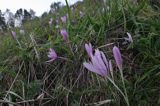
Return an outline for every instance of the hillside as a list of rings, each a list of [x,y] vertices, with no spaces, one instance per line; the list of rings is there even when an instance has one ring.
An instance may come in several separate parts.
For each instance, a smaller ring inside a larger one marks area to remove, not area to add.
[[[25,22],[22,27],[11,28],[7,31],[0,34],[0,104],[6,106],[87,106],[100,106],[98,105],[107,106],[156,106],[160,105],[160,10],[158,2],[146,0],[137,0],[137,2],[132,0],[85,0],[82,2],[78,2],[71,6],[65,6],[60,8],[52,13],[48,13],[29,21]]]

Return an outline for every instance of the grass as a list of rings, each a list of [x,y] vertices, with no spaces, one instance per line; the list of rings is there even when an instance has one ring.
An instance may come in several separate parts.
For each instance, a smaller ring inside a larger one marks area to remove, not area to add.
[[[86,0],[82,3],[77,5],[70,15],[70,19],[66,24],[60,23],[60,17],[65,15],[68,11],[66,6],[58,11],[59,15],[50,14],[47,16],[40,19],[33,20],[25,23],[24,27],[26,34],[24,35],[18,34],[19,28],[12,29],[17,32],[17,38],[20,43],[21,47],[17,44],[16,40],[12,38],[10,32],[6,32],[6,36],[0,35],[0,44],[1,48],[0,53],[0,103],[4,105],[12,104],[29,105],[42,105],[46,106],[57,105],[69,105],[73,106],[84,105],[127,105],[125,100],[120,90],[124,93],[123,84],[121,80],[121,76],[113,58],[112,49],[114,45],[118,46],[121,50],[123,61],[123,76],[126,90],[129,102],[128,106],[141,106],[160,105],[160,63],[160,48],[159,44],[160,36],[160,10],[152,8],[152,6],[147,0],[143,0],[133,5],[132,0],[108,0],[106,4],[102,2],[94,2],[90,0]],[[88,57],[83,44],[91,42],[94,48],[98,48],[103,51],[108,58],[113,62],[113,70],[114,80],[109,76],[110,79],[106,79],[88,71],[83,66],[83,61],[88,61]],[[54,48],[59,56],[66,58],[64,59],[58,59],[51,63],[45,63],[48,59],[47,54],[49,48]],[[66,28],[69,35],[69,43],[64,42],[59,32],[61,28]],[[127,37],[126,32],[131,33],[134,42],[124,44],[124,37]],[[47,25],[50,17],[53,17],[53,20],[59,19],[59,28],[56,27],[56,23],[51,26]],[[79,15],[79,11],[83,11],[85,15],[81,19]]]

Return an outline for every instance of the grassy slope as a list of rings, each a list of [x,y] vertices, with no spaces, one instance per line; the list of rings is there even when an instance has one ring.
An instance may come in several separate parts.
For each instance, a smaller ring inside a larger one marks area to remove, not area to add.
[[[44,95],[43,100],[38,100],[35,102],[30,102],[30,104],[45,104],[46,106],[50,106],[50,104],[59,105],[78,105],[91,104],[97,102],[112,105],[124,105],[126,104],[122,96],[112,84],[99,76],[92,73],[85,69],[82,64],[84,61],[88,61],[87,55],[84,49],[84,44],[90,42],[93,44],[94,48],[99,48],[112,60],[114,68],[114,81],[121,90],[123,88],[119,72],[117,69],[113,59],[112,50],[113,45],[107,46],[102,46],[111,43],[120,47],[123,57],[124,62],[123,66],[124,77],[130,105],[136,106],[160,105],[160,81],[160,74],[159,70],[160,66],[160,44],[159,46],[160,38],[160,10],[154,10],[146,0],[134,4],[130,2],[124,2],[128,0],[111,0],[105,4],[98,2],[96,3],[90,0],[85,0],[85,3],[78,5],[72,14],[70,14],[70,19],[67,24],[60,23],[58,28],[55,27],[55,22],[52,27],[48,25],[48,21],[51,16],[54,20],[58,19],[67,13],[67,8],[59,9],[59,15],[50,15],[40,20],[35,20],[24,25],[27,33],[24,36],[19,34],[17,36],[21,45],[21,49],[11,35],[9,34],[0,39],[0,44],[1,48],[0,53],[0,96],[2,100],[6,95],[6,91],[10,89],[10,93],[13,102],[24,101],[36,99],[40,95]],[[44,62],[48,60],[47,53],[49,48],[54,48],[59,56],[67,58],[67,60],[59,59],[50,64]],[[61,28],[67,28],[69,35],[69,44],[65,43],[59,33]],[[122,44],[124,40],[120,38],[127,37],[126,32],[130,32],[132,34],[134,42],[133,44]],[[83,11],[86,15],[82,18],[80,18],[79,11]],[[112,99],[115,101],[107,103],[107,101]],[[101,10],[105,7],[105,11]],[[109,11],[107,8],[109,5]]]

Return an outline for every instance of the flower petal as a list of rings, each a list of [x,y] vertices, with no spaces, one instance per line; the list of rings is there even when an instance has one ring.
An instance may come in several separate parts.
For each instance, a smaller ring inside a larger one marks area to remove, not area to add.
[[[113,49],[113,54],[117,65],[120,71],[121,69],[122,71],[122,59],[120,51],[118,47],[114,46]]]
[[[102,76],[104,76],[103,73],[100,72],[95,66],[90,63],[88,63],[84,62],[83,64],[85,68],[89,69],[88,70],[93,72]]]
[[[48,53],[48,57],[52,60],[50,60],[46,62],[51,62],[55,60],[55,58],[56,60],[58,56],[57,55],[54,49],[50,48]]]
[[[103,74],[104,72],[106,75],[107,70],[106,65],[105,65],[101,55],[101,52],[97,49],[95,52],[95,56],[97,60],[97,61],[100,65],[100,67],[102,67]]]
[[[61,31],[60,32],[65,42],[66,41],[68,40],[68,34],[66,30],[67,29],[61,29]]]
[[[104,53],[102,52],[101,51],[101,55],[104,62],[108,70],[108,62],[106,57]]]
[[[127,32],[128,37],[124,37],[125,40],[131,42],[129,43],[133,43],[133,40],[131,34]]]
[[[91,43],[87,44],[85,44],[85,48],[87,52],[89,57],[91,57],[92,54],[93,56],[93,51]]]

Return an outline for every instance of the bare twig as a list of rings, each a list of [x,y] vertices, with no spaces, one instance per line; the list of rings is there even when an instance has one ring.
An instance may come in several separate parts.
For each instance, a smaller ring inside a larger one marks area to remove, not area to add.
[[[4,100],[0,100],[0,103],[6,103],[14,105],[16,105],[16,103]]]
[[[106,44],[98,47],[99,48],[101,48],[112,45],[115,43],[108,43],[110,44]]]

